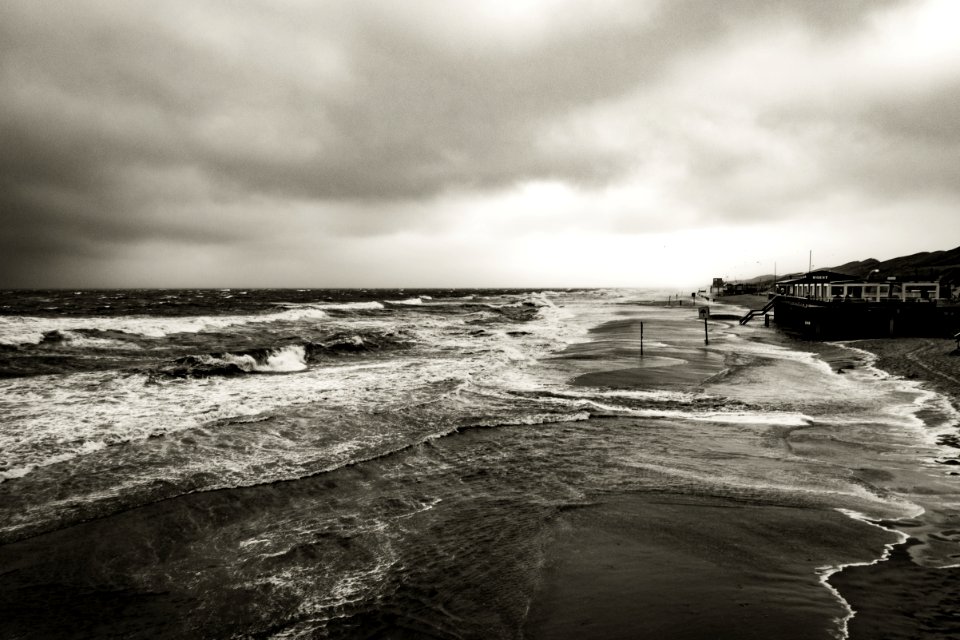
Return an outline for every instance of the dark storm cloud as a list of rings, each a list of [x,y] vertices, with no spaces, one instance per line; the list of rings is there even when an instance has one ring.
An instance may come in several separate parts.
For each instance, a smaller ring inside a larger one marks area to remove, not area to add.
[[[230,48],[175,32],[177,21],[195,18],[177,3],[133,8],[99,5],[88,16],[80,4],[7,8],[5,83],[16,83],[45,103],[41,112],[10,113],[11,108],[32,109],[36,104],[5,104],[5,125],[56,134],[27,137],[25,151],[36,159],[33,169],[43,172],[42,160],[55,163],[54,171],[83,164],[79,171],[107,171],[132,159],[158,163],[199,163],[209,174],[245,188],[321,198],[381,198],[427,194],[452,185],[491,186],[529,178],[552,177],[591,181],[609,178],[619,170],[616,158],[547,154],[534,144],[541,123],[578,106],[608,98],[655,79],[671,56],[705,46],[728,25],[749,16],[755,20],[805,16],[831,28],[858,18],[858,3],[723,3],[668,3],[663,14],[641,23],[608,24],[528,49],[449,49],[388,23],[389,14],[376,20],[376,8],[353,9],[341,4],[337,23],[347,23],[346,35],[325,28],[323,16],[308,11],[302,24],[260,8],[262,30],[280,30],[276,38],[251,30],[250,19],[223,5],[222,23],[208,28],[232,30],[225,38],[247,39]],[[292,35],[289,47],[312,37],[326,40],[332,56],[342,56],[343,79],[312,71],[308,57],[301,68],[285,69],[275,63],[273,47],[284,46],[283,29]]]
[[[945,163],[953,158],[956,124],[941,115],[956,93],[954,89],[913,93],[896,106],[868,94],[853,110],[840,95],[836,104],[753,105],[734,91],[721,95],[696,85],[711,76],[711,61],[759,33],[795,28],[827,47],[869,27],[873,14],[898,2],[599,2],[589,8],[556,2],[491,4],[485,8],[451,3],[321,3],[111,2],[93,0],[67,3],[6,2],[0,10],[0,214],[5,230],[0,240],[8,273],[20,273],[19,264],[73,253],[108,258],[120,245],[138,242],[214,245],[256,244],[269,234],[302,233],[307,229],[339,237],[372,236],[455,225],[454,213],[430,207],[452,193],[493,194],[530,181],[558,181],[589,191],[674,164],[681,178],[667,184],[690,197],[690,219],[746,220],[787,211],[804,192],[848,180],[842,188],[867,189],[878,181],[899,193],[950,182]],[[850,158],[860,147],[850,143],[837,152],[835,171],[799,171],[789,180],[766,180],[783,158],[769,156],[773,137],[797,144],[817,143],[823,123],[845,120],[871,132],[870,150],[895,142],[913,164],[896,172],[896,157]],[[621,135],[615,119],[610,144],[599,144],[591,112],[617,103],[629,124]],[[732,143],[717,139],[729,126],[720,107],[742,103],[752,110],[751,125]],[[652,217],[628,208],[612,227],[642,232]],[[696,97],[677,103],[661,98],[675,82]],[[736,68],[748,77],[768,62],[761,54]],[[687,63],[703,67],[703,75],[679,80]]]
[[[489,189],[529,179],[558,179],[595,183],[616,178],[624,169],[624,158],[578,149],[566,154],[536,145],[543,124],[581,106],[611,98],[656,80],[672,57],[708,46],[736,16],[718,9],[717,3],[669,4],[653,23],[608,25],[602,29],[576,33],[532,49],[478,51],[468,48],[451,51],[383,22],[362,23],[347,46],[350,80],[346,89],[333,95],[316,95],[306,77],[296,92],[285,95],[280,114],[304,125],[288,133],[313,142],[312,152],[305,156],[279,157],[236,153],[235,149],[207,145],[197,150],[210,173],[244,187],[300,197],[329,198],[382,198],[426,196],[451,187]],[[816,17],[833,27],[857,18],[856,3],[838,10],[833,3],[802,3],[797,13]],[[780,3],[781,10],[759,9],[755,3],[740,3],[740,15],[758,19],[795,15],[786,3]]]

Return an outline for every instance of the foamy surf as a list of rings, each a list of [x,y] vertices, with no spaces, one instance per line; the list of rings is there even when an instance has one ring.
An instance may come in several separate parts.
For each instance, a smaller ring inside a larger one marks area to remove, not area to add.
[[[42,343],[46,334],[53,332],[74,332],[86,330],[118,332],[150,338],[161,338],[178,334],[198,333],[251,324],[264,324],[289,321],[318,320],[328,317],[324,309],[316,307],[300,307],[276,313],[259,315],[237,316],[176,317],[168,318],[111,317],[65,318],[23,317],[0,316],[0,344],[15,346]]]

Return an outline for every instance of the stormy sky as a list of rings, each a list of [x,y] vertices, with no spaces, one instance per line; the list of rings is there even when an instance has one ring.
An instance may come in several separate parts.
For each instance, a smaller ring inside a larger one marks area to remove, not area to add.
[[[4,0],[0,5],[0,287],[165,286],[703,286],[714,276],[731,278],[806,269],[811,249],[815,268],[960,245],[960,3],[951,1],[709,0],[486,0],[348,0],[163,0]]]

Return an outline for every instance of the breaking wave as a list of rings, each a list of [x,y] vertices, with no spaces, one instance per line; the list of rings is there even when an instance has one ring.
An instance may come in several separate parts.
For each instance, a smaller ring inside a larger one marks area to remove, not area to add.
[[[358,333],[344,332],[329,335],[323,341],[302,343],[232,352],[221,352],[205,354],[193,354],[177,358],[171,363],[165,364],[148,373],[177,378],[219,376],[271,373],[294,373],[306,370],[310,363],[345,354],[401,349],[412,344],[407,337],[398,333]]]
[[[374,301],[370,301],[366,302],[338,303],[325,304],[322,309],[332,310],[342,310],[349,311],[356,310],[360,311],[367,310],[382,310],[386,307],[380,302]]]
[[[276,349],[256,350],[240,353],[224,353],[201,355],[191,355],[176,359],[173,365],[161,369],[160,373],[175,377],[202,377],[216,375],[235,375],[253,373],[292,373],[307,369],[306,347],[299,345],[292,345]]]

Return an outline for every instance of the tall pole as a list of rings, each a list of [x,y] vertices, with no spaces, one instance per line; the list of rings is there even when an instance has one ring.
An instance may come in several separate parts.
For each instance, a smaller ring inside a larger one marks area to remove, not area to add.
[[[812,271],[812,250],[809,251],[808,269],[808,273]]]
[[[644,330],[644,325],[642,321],[640,324],[640,355],[641,359],[643,358],[644,354],[643,344]]]
[[[709,345],[708,327],[707,322],[707,318],[705,315],[704,319],[705,341],[705,345]]]

